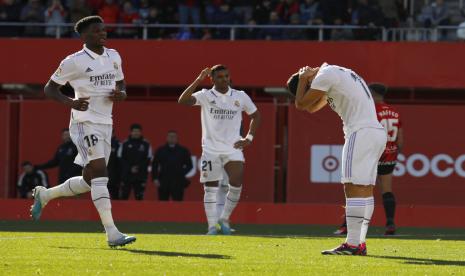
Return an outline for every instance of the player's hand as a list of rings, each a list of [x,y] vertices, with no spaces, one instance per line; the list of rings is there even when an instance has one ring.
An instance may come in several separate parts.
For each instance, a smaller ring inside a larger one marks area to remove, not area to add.
[[[109,97],[111,101],[117,102],[122,101],[126,99],[127,95],[125,92],[119,90],[119,88],[116,88],[116,89],[112,91]]]
[[[202,81],[207,77],[211,75],[211,69],[207,67],[208,68],[203,69],[202,71],[197,78],[198,79],[201,81]]]
[[[244,138],[240,140],[236,142],[235,141],[234,148],[238,149],[242,149],[248,146],[252,143],[251,141],[245,138]]]
[[[88,100],[91,98],[87,97],[86,98],[82,98],[74,99],[73,100],[71,104],[71,108],[80,111],[86,111],[88,108],[89,104]]]
[[[299,69],[299,78],[302,79],[309,80],[313,78],[317,73],[319,69],[319,67],[314,68],[308,67],[310,66],[306,66]]]

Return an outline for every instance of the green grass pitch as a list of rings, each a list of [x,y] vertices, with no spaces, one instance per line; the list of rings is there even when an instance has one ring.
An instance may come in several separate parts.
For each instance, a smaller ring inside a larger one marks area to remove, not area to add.
[[[331,248],[341,243],[344,238],[328,235],[335,229],[324,226],[236,225],[237,234],[233,236],[203,236],[205,226],[197,224],[151,223],[119,223],[120,229],[126,232],[135,233],[138,238],[137,242],[121,249],[110,249],[107,245],[100,224],[92,222],[2,222],[0,224],[0,275],[251,275],[333,275],[337,274],[350,275],[419,275],[465,275],[465,231],[461,229],[420,229],[410,228],[400,229],[398,237],[386,238],[381,235],[383,229],[371,228],[368,244],[368,256],[321,256],[320,250]]]

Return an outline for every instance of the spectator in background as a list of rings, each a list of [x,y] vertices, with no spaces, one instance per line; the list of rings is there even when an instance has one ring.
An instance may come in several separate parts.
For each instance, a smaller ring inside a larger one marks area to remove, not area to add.
[[[119,15],[119,22],[125,24],[136,24],[140,23],[139,17],[139,13],[133,8],[133,3],[129,1],[125,1],[127,2],[124,2],[122,11]],[[138,32],[137,28],[125,27],[124,27],[120,29],[120,33],[121,37],[128,38],[136,38],[138,34]]]
[[[214,18],[214,24],[223,25],[232,24],[230,25],[235,24],[235,14],[231,9],[230,5],[226,3],[224,3],[220,5],[219,10],[215,13]],[[220,29],[216,29],[216,31],[214,35],[214,38],[223,39],[229,39],[230,37],[230,29],[224,28],[218,28]]]
[[[67,10],[65,9],[60,0],[51,0],[50,4],[45,13],[45,19],[46,23],[50,26],[46,27],[45,32],[46,36],[48,36],[55,37],[56,35],[57,29],[59,28],[61,35],[63,35],[65,31],[65,27],[59,27],[58,28],[54,26],[52,25],[58,24],[62,24],[66,22],[66,18],[68,14]]]
[[[4,0],[2,4],[0,4],[0,22],[16,22],[20,21],[21,6],[18,4],[16,0]],[[15,37],[20,35],[19,32],[20,29],[18,27],[8,26],[7,27],[3,26],[4,27],[0,27],[0,36],[5,37]]]
[[[190,27],[184,27],[179,30],[179,32],[175,35],[176,40],[189,40],[194,39],[194,35]]]
[[[167,142],[165,145],[158,148],[154,156],[152,167],[152,178],[154,183],[158,189],[159,201],[168,201],[170,198],[175,201],[183,201],[184,191],[190,182],[185,176],[191,171],[193,167],[191,155],[188,149],[178,144],[178,137],[176,131],[169,131],[167,135]]]
[[[319,3],[315,0],[304,0],[300,5],[299,9],[300,11],[300,19],[302,23],[307,24],[308,21],[316,18],[318,13],[319,13]]]
[[[404,9],[403,1],[401,0],[378,0],[378,4],[380,8],[382,13],[384,14],[384,23],[383,25],[388,28],[395,28],[400,26],[400,22],[404,20],[405,20],[406,15],[406,11]]]
[[[83,18],[91,15],[92,10],[90,6],[88,5],[86,0],[74,0],[71,5],[70,8],[70,20],[72,23],[76,23],[78,21]]]
[[[135,200],[143,200],[148,173],[148,167],[152,158],[152,149],[149,142],[143,138],[141,125],[137,124],[133,124],[130,128],[131,133],[128,139],[120,146],[118,153],[118,157],[120,161],[122,174],[121,173],[122,185],[122,192],[121,199],[127,200],[132,190],[134,190]]]
[[[138,9],[139,19],[140,21],[144,23],[147,22],[150,14],[150,5],[149,0],[141,0],[140,4],[140,8]]]
[[[82,175],[82,168],[78,165],[74,163],[75,158],[78,152],[76,147],[72,141],[70,137],[69,129],[65,128],[61,132],[62,143],[57,149],[52,159],[43,164],[36,165],[35,168],[42,170],[58,167],[58,180],[57,184],[63,183],[68,179],[72,177]]]
[[[357,8],[353,11],[352,16],[352,24],[361,26],[365,27],[366,26],[371,28],[369,29],[358,29],[354,30],[354,35],[357,40],[374,40],[380,35],[381,31],[375,28],[378,26],[382,26],[384,17],[379,8],[379,7],[372,5],[366,0],[358,0],[358,4]]]
[[[45,13],[44,7],[39,0],[29,0],[28,4],[23,7],[21,11],[20,20],[26,23],[44,23],[45,19],[44,17]],[[43,36],[44,32],[44,28],[41,26],[25,26],[23,34],[24,36],[33,37],[38,37]]]
[[[117,23],[119,17],[120,11],[119,5],[112,0],[105,0],[105,2],[98,12],[98,15],[101,16],[105,23],[106,24],[113,24]],[[106,27],[106,29],[108,36],[114,36],[114,27]]]
[[[233,1],[233,11],[235,14],[236,20],[237,20],[239,24],[247,24],[252,19],[253,11],[253,1],[247,0],[237,0]]]
[[[290,17],[295,14],[298,14],[299,12],[300,7],[298,1],[294,0],[280,0],[280,1],[276,7],[275,11],[277,12],[282,22],[287,23],[291,22],[290,21]]]
[[[265,28],[267,29],[262,29],[262,33],[261,37],[266,40],[279,40],[283,38],[282,35],[282,29],[278,28]],[[269,17],[269,21],[267,25],[278,25],[282,24],[277,12],[274,11],[270,13]]]
[[[290,40],[300,40],[305,39],[305,30],[303,29],[287,29],[284,33],[284,38]],[[300,19],[299,14],[294,14],[290,16],[290,21],[289,25],[300,25]]]
[[[33,165],[29,161],[25,161],[22,165],[23,171],[19,178],[17,186],[18,192],[20,198],[28,199],[32,199],[32,189],[37,186],[41,186],[48,187],[48,183],[46,174],[40,170],[34,169]]]
[[[442,0],[436,0],[430,5],[426,4],[423,8],[421,13],[419,17],[420,21],[422,21],[425,28],[434,28],[438,26],[450,25],[450,13],[447,4]],[[445,39],[447,36],[447,30],[441,31],[441,35],[440,39]]]
[[[331,32],[331,40],[339,41],[344,40],[352,40],[353,38],[352,30],[348,29],[344,29],[342,28],[340,29],[332,29]],[[336,19],[334,23],[335,26],[344,26],[342,19]]]
[[[443,25],[449,25],[450,23],[450,15],[449,10],[446,3],[444,3],[444,0],[435,0],[435,1],[430,4],[432,5],[426,5],[422,11],[423,19],[424,26],[428,28]]]
[[[162,23],[162,19],[160,15],[159,10],[155,7],[150,7],[148,16],[143,22],[146,24],[158,24]],[[159,39],[163,37],[163,30],[158,28],[148,28],[148,32],[147,34],[149,39]]]
[[[107,166],[108,170],[108,176],[109,180],[107,186],[112,200],[116,200],[120,198],[120,188],[121,178],[120,176],[121,172],[120,163],[118,159],[118,150],[121,145],[118,139],[115,135],[114,131],[112,132],[111,147],[111,152]]]
[[[259,25],[267,24],[269,22],[270,14],[274,9],[274,6],[273,6],[271,1],[267,0],[263,0],[265,1],[258,1],[258,3],[255,7],[253,15],[255,22]]]
[[[201,23],[200,16],[200,4],[198,0],[181,0],[179,1],[178,2],[178,6],[179,18],[180,24],[187,24],[191,23],[195,24],[199,24]]]
[[[255,20],[251,18],[247,24],[249,27],[250,28],[245,28],[238,30],[238,38],[242,40],[254,40],[259,38],[260,31],[256,28],[254,28],[257,24]]]

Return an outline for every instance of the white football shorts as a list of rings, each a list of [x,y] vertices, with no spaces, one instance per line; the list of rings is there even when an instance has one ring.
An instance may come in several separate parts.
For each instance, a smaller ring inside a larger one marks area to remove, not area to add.
[[[385,148],[387,140],[387,136],[384,129],[372,128],[362,128],[352,133],[346,139],[343,147],[342,158],[342,164],[341,183],[350,183],[358,185],[375,185],[376,181],[378,162]]]
[[[91,161],[96,159],[105,158],[107,165],[111,151],[111,147],[112,125],[106,124],[98,124],[90,122],[72,122],[69,127],[71,139],[76,146],[78,151],[78,154],[75,159],[74,163],[84,167]]]
[[[203,151],[201,158],[201,167],[200,182],[203,183],[207,182],[220,181],[224,179],[227,175],[224,170],[224,165],[231,161],[235,161],[246,162],[242,151],[238,150],[230,154],[216,154]]]

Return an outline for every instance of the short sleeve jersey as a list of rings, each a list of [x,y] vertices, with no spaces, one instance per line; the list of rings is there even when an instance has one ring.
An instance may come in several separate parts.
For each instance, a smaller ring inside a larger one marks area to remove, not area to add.
[[[89,97],[89,108],[85,111],[71,110],[71,121],[82,122],[86,121],[103,124],[112,124],[112,112],[113,102],[108,98],[110,94],[115,88],[116,82],[124,79],[121,57],[116,50],[104,48],[103,55],[98,55],[85,46],[82,50],[70,55],[63,60],[55,73],[51,76],[51,80],[61,85],[68,83],[75,89],[75,98],[85,98]]]
[[[353,71],[347,68],[334,65],[323,64],[320,68],[317,74],[311,83],[311,88],[326,92],[328,104],[341,118],[343,122],[343,130],[346,137],[361,128],[383,128],[377,119],[374,101],[364,80]]]
[[[231,88],[224,94],[219,92],[213,89],[203,89],[193,94],[196,101],[195,105],[201,106],[202,143],[202,149],[207,152],[217,154],[229,154],[238,150],[234,148],[234,143],[241,139],[240,135],[242,119],[242,111],[250,115],[257,111],[257,108],[248,95],[243,91],[236,90]]]
[[[400,116],[398,112],[391,106],[384,103],[377,103],[376,108],[377,116],[379,121],[383,126],[387,132],[387,142],[385,150],[380,159],[379,163],[382,165],[392,165],[396,163],[399,150],[397,142],[398,134],[399,129],[402,127]]]

